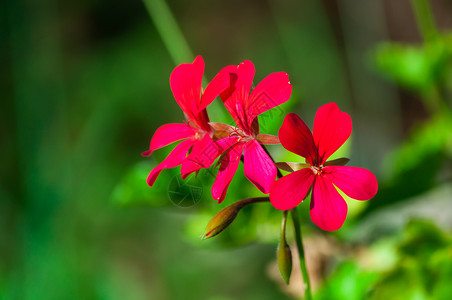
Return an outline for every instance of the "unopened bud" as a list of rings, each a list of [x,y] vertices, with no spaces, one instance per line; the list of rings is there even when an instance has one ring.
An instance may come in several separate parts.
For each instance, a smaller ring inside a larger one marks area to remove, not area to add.
[[[241,207],[236,205],[234,204],[228,206],[217,213],[209,222],[206,227],[204,235],[203,234],[202,239],[207,239],[212,237],[218,234],[231,224],[236,217]]]
[[[290,248],[286,242],[284,245],[279,244],[278,248],[277,257],[279,269],[282,276],[287,285],[288,284],[289,284],[290,277],[292,269],[292,257]]]
[[[201,239],[207,239],[213,237],[221,232],[233,222],[237,215],[240,210],[245,206],[253,203],[262,202],[269,202],[269,197],[257,197],[255,198],[247,198],[234,203],[226,207],[220,211],[211,219],[207,225],[204,233]]]
[[[280,242],[278,246],[277,256],[278,266],[281,274],[286,283],[289,284],[290,277],[292,269],[292,256],[290,248],[286,241],[285,232],[287,217],[287,211],[284,211],[281,229],[281,233]]]

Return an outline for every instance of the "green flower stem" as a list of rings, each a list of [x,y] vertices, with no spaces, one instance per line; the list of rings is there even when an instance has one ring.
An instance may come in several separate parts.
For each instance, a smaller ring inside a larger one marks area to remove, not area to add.
[[[287,211],[283,211],[283,216],[281,228],[281,239],[284,239],[285,241],[286,232],[285,234],[286,230],[287,216],[287,212],[289,211],[285,210]]]
[[[438,38],[439,36],[430,7],[429,0],[410,0],[415,14],[417,24],[424,40],[424,41],[429,42],[434,40]]]
[[[165,0],[143,0],[146,8],[171,57],[176,65],[192,61],[194,57],[187,42],[178,26],[176,21],[166,3]]]
[[[295,206],[294,208],[290,210],[292,217],[294,229],[297,248],[299,256],[300,267],[304,283],[305,283],[305,300],[312,300],[311,288],[310,284],[309,277],[307,270],[305,257],[302,239],[302,234],[298,214]],[[273,158],[264,145],[262,145],[263,148],[272,160],[274,162],[275,162]],[[284,176],[277,167],[277,177],[280,178]]]
[[[290,210],[292,217],[295,234],[295,236],[299,258],[301,271],[304,283],[305,283],[305,300],[312,300],[311,288],[310,284],[309,277],[307,270],[305,256],[302,239],[302,234],[299,219],[298,213],[295,206],[294,208]]]
[[[236,204],[240,204],[241,207],[243,207],[250,204],[262,202],[270,202],[269,197],[254,197],[252,198],[248,198],[240,200],[241,201],[236,202]]]
[[[189,45],[168,6],[164,0],[143,0],[143,1],[148,12],[171,58],[176,65],[193,61],[194,57]],[[224,105],[220,104],[221,101],[213,101],[209,106],[213,109],[209,112],[212,119],[220,119],[224,117],[225,109]],[[203,86],[207,86],[208,81],[204,78],[202,82]]]

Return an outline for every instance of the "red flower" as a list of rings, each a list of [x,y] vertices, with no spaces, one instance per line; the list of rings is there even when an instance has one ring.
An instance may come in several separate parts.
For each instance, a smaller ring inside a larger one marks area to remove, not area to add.
[[[346,203],[335,187],[338,188],[351,198],[359,200],[368,200],[374,197],[378,188],[377,180],[371,172],[363,168],[331,165],[327,160],[350,136],[352,129],[351,117],[346,113],[341,112],[335,103],[329,103],[319,108],[317,112],[314,123],[313,134],[305,124],[297,115],[292,113],[287,115],[282,126],[279,131],[279,137],[282,145],[288,150],[306,158],[307,165],[300,164],[301,169],[285,176],[275,182],[270,188],[270,199],[273,206],[281,210],[288,210],[300,204],[312,188],[310,211],[312,221],[324,230],[332,231],[340,228],[346,219],[347,207]]]
[[[272,160],[260,144],[273,144],[280,143],[276,137],[260,134],[257,116],[262,113],[287,101],[290,97],[292,89],[287,74],[283,72],[273,73],[268,76],[257,85],[250,94],[251,87],[255,71],[253,64],[249,61],[245,61],[237,66],[229,66],[220,71],[231,74],[231,87],[220,95],[227,109],[236,123],[237,127],[216,123],[210,123],[216,130],[216,136],[226,136],[216,142],[225,152],[222,157],[219,171],[212,188],[212,197],[220,202],[224,200],[228,187],[238,167],[240,158],[244,152],[244,174],[261,192],[268,193],[276,177],[277,170]]]
[[[217,156],[204,156],[198,160],[196,165],[190,160],[185,159],[191,148],[191,153],[196,153],[206,148],[210,148],[215,151],[219,151],[211,137],[212,129],[209,123],[209,119],[205,108],[223,91],[231,85],[228,73],[220,73],[212,80],[203,93],[201,93],[204,68],[204,62],[201,56],[197,56],[193,63],[189,64],[182,64],[176,67],[170,76],[170,85],[175,99],[185,114],[188,122],[186,123],[179,123],[165,124],[157,129],[151,140],[149,150],[142,153],[143,155],[148,156],[155,150],[163,147],[180,140],[185,140],[178,144],[173,150],[163,161],[151,171],[147,179],[148,185],[151,187],[162,170],[166,168],[172,168],[182,164],[182,169],[183,177],[204,167],[209,167]]]

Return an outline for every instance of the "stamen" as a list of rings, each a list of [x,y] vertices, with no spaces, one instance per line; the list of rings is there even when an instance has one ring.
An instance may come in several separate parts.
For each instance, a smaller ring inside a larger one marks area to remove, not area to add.
[[[323,172],[322,171],[323,166],[311,166],[311,169],[315,175],[319,175]]]

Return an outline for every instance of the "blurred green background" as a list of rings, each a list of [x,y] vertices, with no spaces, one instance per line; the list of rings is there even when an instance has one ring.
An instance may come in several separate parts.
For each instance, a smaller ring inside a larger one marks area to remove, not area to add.
[[[217,211],[236,200],[260,195],[239,169],[221,206],[211,199],[212,170],[205,170],[183,183],[178,176],[179,168],[163,171],[152,190],[146,183],[146,175],[172,148],[156,151],[151,158],[140,157],[155,130],[162,124],[183,121],[183,115],[170,93],[169,76],[176,64],[192,61],[194,55],[202,55],[206,63],[206,82],[223,67],[249,59],[256,65],[255,85],[271,72],[287,71],[293,86],[292,98],[286,104],[259,117],[263,133],[276,134],[286,113],[297,112],[311,127],[317,107],[333,101],[352,116],[354,126],[351,140],[336,155],[351,157],[350,165],[364,167],[376,174],[379,181],[379,194],[368,202],[349,201],[349,215],[341,231],[325,234],[310,222],[307,204],[300,205],[308,263],[317,299],[452,299],[452,114],[452,2],[445,0],[356,1],[348,0],[298,1],[235,1],[180,0],[110,1],[5,0],[0,3],[0,177],[0,299],[289,299],[303,297],[300,275],[295,263],[290,286],[285,286],[277,270],[275,256],[282,213],[264,202],[244,209],[230,227],[212,240],[200,241],[205,225]],[[212,119],[233,124],[222,105],[216,102],[208,109]],[[299,160],[278,146],[268,147],[278,161]],[[289,225],[289,241],[293,241]]]

